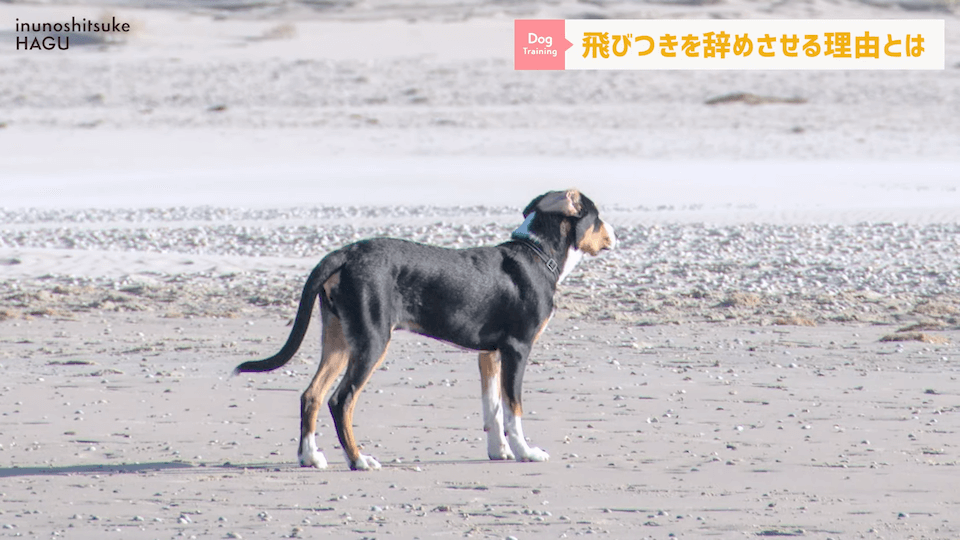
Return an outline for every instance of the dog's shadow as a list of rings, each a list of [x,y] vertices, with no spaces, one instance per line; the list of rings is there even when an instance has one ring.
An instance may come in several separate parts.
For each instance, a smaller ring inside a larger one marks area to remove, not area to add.
[[[305,470],[293,462],[224,463],[150,462],[145,463],[92,464],[86,465],[6,467],[0,469],[0,478],[43,476],[94,475],[128,474],[153,472],[199,470],[246,470],[279,472],[283,471],[292,472]],[[453,466],[516,463],[512,460],[494,461],[483,459],[440,459],[424,461],[396,463],[389,462],[383,464],[383,470],[409,470],[413,471],[422,466]],[[346,463],[332,463],[322,472],[351,472]]]
[[[201,465],[213,469],[229,469],[280,472],[297,472],[301,471],[323,473],[352,472],[346,462],[330,462],[328,467],[324,469],[317,469],[301,467],[296,462],[280,462],[234,463],[229,462],[218,465]],[[431,459],[433,460],[405,461],[399,463],[391,461],[382,463],[382,471],[411,471],[416,472],[419,468],[427,467],[497,465],[503,464],[518,463],[513,460],[465,459]],[[376,470],[371,472],[376,475]]]
[[[61,466],[33,466],[0,468],[0,478],[36,476],[81,475],[96,474],[120,474],[195,468],[193,464],[182,462],[153,462],[149,463],[134,463],[75,465]]]

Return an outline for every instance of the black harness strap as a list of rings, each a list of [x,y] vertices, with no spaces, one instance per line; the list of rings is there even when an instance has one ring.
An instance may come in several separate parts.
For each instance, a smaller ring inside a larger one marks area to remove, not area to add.
[[[523,245],[529,248],[544,262],[548,269],[558,277],[560,274],[559,266],[556,260],[550,257],[544,252],[542,248],[533,241],[527,238],[521,238],[513,237],[509,242]]]

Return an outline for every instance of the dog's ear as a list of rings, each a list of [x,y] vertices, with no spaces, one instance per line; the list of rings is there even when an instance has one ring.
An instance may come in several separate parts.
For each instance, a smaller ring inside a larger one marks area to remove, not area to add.
[[[527,207],[523,211],[523,215],[525,219],[527,217],[538,208],[536,207],[545,196],[546,198],[546,194],[537,197],[529,203]]]
[[[524,213],[525,218],[531,211],[538,211],[546,213],[558,213],[568,216],[579,216],[582,210],[581,196],[578,190],[574,189],[569,189],[565,191],[550,192],[539,197],[530,203]]]

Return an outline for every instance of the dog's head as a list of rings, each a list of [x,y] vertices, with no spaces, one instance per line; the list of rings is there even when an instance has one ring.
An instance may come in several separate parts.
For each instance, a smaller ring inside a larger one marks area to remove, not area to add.
[[[613,249],[616,244],[616,237],[612,227],[600,219],[598,209],[592,201],[574,188],[563,191],[554,191],[546,193],[534,199],[523,212],[529,232],[541,238],[559,235],[559,240],[566,246],[591,255],[596,255],[605,249]]]

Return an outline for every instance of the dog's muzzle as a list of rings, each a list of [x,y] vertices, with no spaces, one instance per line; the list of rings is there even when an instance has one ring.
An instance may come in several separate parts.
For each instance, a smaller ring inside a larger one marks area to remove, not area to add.
[[[609,239],[609,245],[604,248],[612,250],[616,248],[617,242],[617,238],[613,227],[604,221],[603,225]]]

